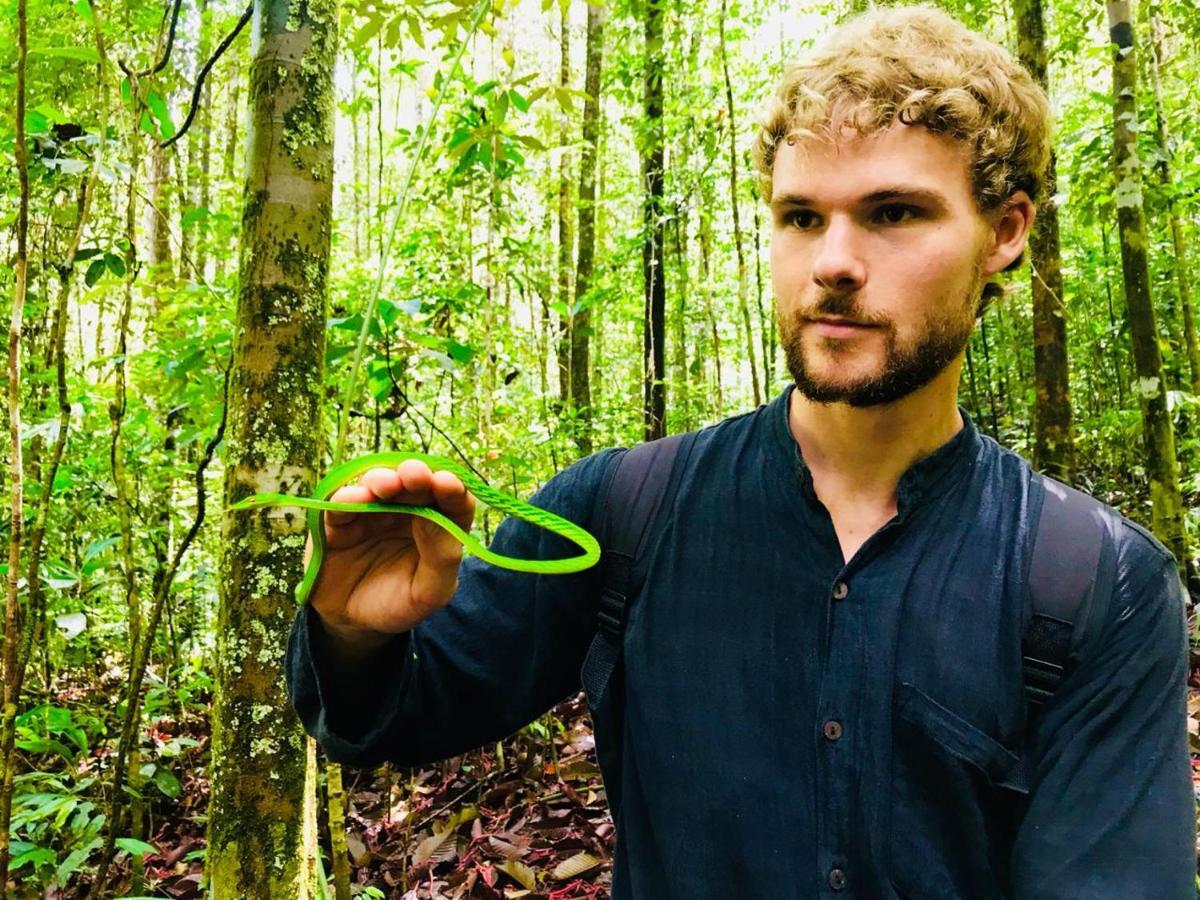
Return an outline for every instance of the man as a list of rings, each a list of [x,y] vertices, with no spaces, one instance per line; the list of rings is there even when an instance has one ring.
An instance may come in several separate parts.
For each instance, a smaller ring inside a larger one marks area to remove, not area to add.
[[[1049,156],[1045,96],[1007,53],[930,8],[873,12],[842,27],[825,46],[785,76],[758,137],[756,156],[773,219],[771,260],[781,340],[795,384],[768,406],[689,436],[644,554],[645,579],[625,630],[617,770],[604,773],[618,828],[613,890],[615,898],[980,897],[1183,898],[1194,894],[1193,810],[1185,727],[1186,660],[1181,588],[1171,556],[1146,532],[1107,510],[1093,600],[1075,646],[1075,665],[1035,725],[1026,713],[1020,650],[1033,534],[1031,474],[1027,463],[980,434],[955,404],[964,351],[974,320],[997,290],[988,279],[1020,262]],[[289,652],[292,695],[301,718],[335,760],[412,764],[454,754],[510,733],[580,686],[580,666],[596,628],[596,575],[531,577],[461,560],[458,543],[424,520],[329,515],[329,554],[309,607],[298,617]],[[410,461],[340,489],[337,499],[435,503],[467,527],[475,505],[456,478]],[[596,522],[599,485],[617,450],[583,459],[548,483],[536,502],[586,526]],[[496,533],[497,550],[529,558],[569,555],[560,539],[510,519]],[[597,732],[602,749],[618,735]]]

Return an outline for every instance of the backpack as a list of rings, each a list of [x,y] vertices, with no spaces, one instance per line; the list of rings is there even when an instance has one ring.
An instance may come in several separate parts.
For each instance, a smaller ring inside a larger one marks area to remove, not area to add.
[[[668,495],[677,458],[686,461],[696,431],[638,445],[623,452],[609,465],[601,485],[598,534],[603,551],[597,628],[580,674],[594,721],[603,721],[605,733],[616,737],[605,748],[597,747],[601,768],[610,784],[620,784],[623,686],[622,645],[628,610],[639,592],[645,574],[637,569],[651,526]],[[1027,612],[1022,639],[1023,682],[1027,717],[1027,735],[1031,735],[1046,704],[1076,664],[1073,655],[1081,625],[1087,621],[1106,531],[1107,508],[1095,499],[1053,479],[1033,473],[1030,496],[1030,513],[1037,523],[1027,579]],[[618,798],[610,790],[610,804]]]

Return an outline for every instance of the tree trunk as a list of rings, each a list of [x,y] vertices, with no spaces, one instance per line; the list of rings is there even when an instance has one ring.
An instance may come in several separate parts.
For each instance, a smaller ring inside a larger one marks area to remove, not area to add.
[[[10,316],[7,363],[10,472],[10,530],[8,556],[5,627],[3,650],[3,708],[0,720],[0,779],[4,787],[0,794],[0,898],[6,897],[10,854],[9,834],[14,763],[13,752],[17,702],[17,652],[22,626],[19,604],[19,587],[22,531],[24,515],[21,444],[21,365],[20,360],[22,321],[27,290],[28,226],[30,191],[25,129],[27,29],[27,0],[18,0],[16,89],[14,150],[20,193],[16,225],[17,244],[14,265],[14,295]]]
[[[563,309],[558,316],[558,331],[555,342],[559,389],[560,407],[566,409],[571,389],[571,337],[570,328],[572,300],[570,290],[573,237],[571,229],[570,160],[567,150],[570,139],[571,118],[567,110],[561,110],[559,141],[561,152],[558,185],[558,297]],[[570,89],[570,64],[569,3],[560,5],[560,86],[564,92]]]
[[[1162,26],[1158,0],[1152,0],[1148,10],[1152,32],[1152,54],[1151,63],[1157,123],[1157,138],[1159,146],[1159,172],[1167,194],[1174,253],[1170,259],[1177,283],[1192,394],[1200,394],[1200,349],[1193,312],[1192,288],[1188,263],[1189,256],[1176,195],[1177,190],[1172,168],[1173,148],[1162,97],[1161,70],[1163,65]]]
[[[720,15],[718,19],[719,46],[726,94],[730,165],[729,180],[738,283],[737,289],[738,303],[745,331],[745,344],[751,371],[753,402],[756,407],[762,403],[756,358],[754,336],[748,300],[748,281],[739,212],[737,151],[736,142],[737,133],[734,102],[725,37],[726,0],[722,0]]]
[[[237,165],[238,138],[241,108],[240,101],[241,75],[241,67],[234,63],[230,63],[228,75],[229,89],[228,112],[226,122],[226,140],[223,152],[223,175],[227,184],[234,182]],[[220,252],[215,255],[215,276],[218,281],[224,280],[227,265],[232,253]],[[235,55],[232,52],[226,55]]]
[[[196,124],[201,127],[199,146],[199,165],[195,173],[198,182],[196,199],[200,208],[205,211],[196,225],[194,239],[194,279],[202,282],[206,281],[208,259],[207,236],[211,185],[212,119],[212,78],[206,80],[202,93],[200,117]],[[199,11],[201,16],[198,66],[203,65],[210,54],[213,11],[209,0],[201,0]]]
[[[645,67],[644,72],[644,101],[645,115],[642,152],[642,171],[644,192],[643,215],[644,233],[643,244],[644,325],[643,337],[644,439],[650,442],[665,435],[665,358],[664,353],[665,281],[662,263],[665,220],[663,202],[664,180],[663,111],[663,0],[644,0]]]
[[[715,384],[715,391],[710,393],[715,402],[715,408],[711,410],[713,417],[718,418],[724,415],[723,380],[721,358],[721,346],[712,288],[711,257],[712,232],[711,225],[711,197],[702,185],[701,190],[701,206],[699,216],[699,238],[701,253],[701,278],[705,312],[710,332]]]
[[[1072,410],[1070,401],[1066,327],[1058,220],[1056,204],[1053,198],[1056,182],[1055,158],[1052,154],[1047,180],[1046,196],[1041,204],[1030,241],[1034,344],[1035,414],[1034,464],[1037,469],[1064,482],[1070,482],[1073,472],[1074,447]],[[1019,59],[1048,93],[1047,56],[1044,27],[1043,0],[1015,0]]]
[[[1142,413],[1146,444],[1146,468],[1150,483],[1154,531],[1175,556],[1181,568],[1191,569],[1172,423],[1167,403],[1167,388],[1163,373],[1149,276],[1143,203],[1141,166],[1137,146],[1137,60],[1129,0],[1108,0],[1107,8],[1113,52],[1116,195],[1127,310],[1137,378],[1135,387]]]
[[[321,409],[332,207],[334,68],[338,11],[336,0],[315,0],[297,8],[281,0],[259,0],[250,83],[250,112],[236,334],[231,379],[225,487],[227,505],[257,491],[307,493],[315,483],[322,442]],[[302,570],[304,518],[277,508],[225,518],[221,567],[207,864],[211,898],[306,898],[313,892],[306,837],[312,837],[315,808],[306,802],[306,775],[307,741],[285,693],[282,663],[295,607],[292,592]]]
[[[582,130],[583,144],[580,163],[578,237],[578,252],[575,285],[575,311],[571,318],[571,398],[576,420],[576,443],[582,456],[592,453],[590,360],[591,312],[583,303],[592,281],[596,243],[596,178],[598,158],[600,96],[604,33],[605,6],[588,4],[584,91],[587,95],[584,105]]]

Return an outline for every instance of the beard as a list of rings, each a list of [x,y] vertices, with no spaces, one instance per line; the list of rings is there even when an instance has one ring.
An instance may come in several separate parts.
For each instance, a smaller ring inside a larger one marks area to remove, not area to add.
[[[805,398],[818,403],[845,403],[853,407],[868,407],[893,403],[925,386],[940,374],[965,350],[973,330],[982,289],[982,273],[976,269],[966,300],[961,306],[940,313],[935,309],[926,314],[917,335],[901,343],[892,321],[869,314],[859,306],[856,295],[826,293],[812,307],[802,308],[788,318],[776,311],[780,337],[788,368],[798,389]],[[884,342],[883,363],[877,372],[852,378],[821,377],[809,355],[809,351],[833,356],[865,351],[852,349],[852,342],[829,338],[811,338],[809,348],[805,347],[804,328],[807,319],[823,315],[844,317],[873,326],[880,332]],[[824,346],[819,349],[810,346],[819,341]]]

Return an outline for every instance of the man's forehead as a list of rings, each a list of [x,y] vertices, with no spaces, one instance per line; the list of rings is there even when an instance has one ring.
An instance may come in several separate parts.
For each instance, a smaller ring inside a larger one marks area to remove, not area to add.
[[[772,173],[772,204],[835,195],[841,199],[868,200],[918,193],[948,199],[951,194],[971,192],[968,175],[969,152],[961,143],[921,128],[900,125],[877,133],[865,135],[844,133],[835,140],[821,136],[793,136],[781,142],[777,150]]]

